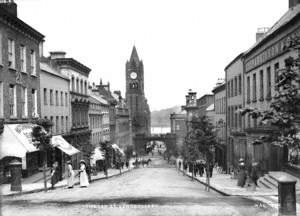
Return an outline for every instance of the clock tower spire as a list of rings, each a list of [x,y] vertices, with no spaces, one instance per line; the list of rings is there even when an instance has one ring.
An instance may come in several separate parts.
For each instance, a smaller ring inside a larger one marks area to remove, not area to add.
[[[133,135],[140,133],[144,133],[149,134],[150,132],[150,117],[149,106],[148,106],[144,91],[144,69],[143,62],[139,58],[137,50],[135,46],[133,47],[130,58],[126,63],[126,69],[125,73],[126,79],[126,99],[129,109],[130,114],[132,121],[132,125]]]

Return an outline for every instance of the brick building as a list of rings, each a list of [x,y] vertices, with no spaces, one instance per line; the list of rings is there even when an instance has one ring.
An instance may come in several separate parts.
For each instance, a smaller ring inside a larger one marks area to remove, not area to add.
[[[114,91],[113,95],[117,101],[116,112],[116,131],[115,142],[120,148],[124,150],[130,145],[132,145],[132,138],[131,133],[132,135],[131,122],[130,116],[129,114],[129,110],[124,98],[122,98],[121,93],[120,91]]]
[[[225,170],[227,165],[226,160],[227,149],[226,146],[226,84],[224,83],[220,83],[213,89],[214,97],[214,117],[213,122],[212,122],[215,128],[216,132],[217,144],[215,150],[215,160],[218,164],[218,165],[223,167]]]
[[[300,1],[289,1],[290,8],[251,48],[244,53],[244,78],[245,82],[244,89],[245,106],[247,106],[264,110],[268,109],[275,94],[275,84],[277,81],[278,71],[285,66],[284,60],[291,56],[296,58],[299,54],[299,50],[291,52],[286,49],[293,37],[300,36]],[[263,171],[276,170],[282,169],[287,159],[287,149],[276,146],[266,142],[260,145],[253,145],[254,141],[258,138],[265,135],[274,133],[276,130],[270,126],[265,126],[261,125],[259,119],[253,119],[248,115],[245,119],[245,130],[247,138],[247,152],[249,160],[251,160],[259,163]]]
[[[186,136],[187,130],[186,119],[186,111],[183,111],[179,113],[172,113],[171,112],[170,117],[171,133],[176,135],[176,141],[177,149],[181,149],[184,144],[184,140]]]
[[[79,163],[78,159],[78,155],[79,151],[68,143],[63,137],[67,136],[70,132],[71,119],[70,118],[71,114],[70,91],[69,92],[70,81],[68,77],[60,73],[60,71],[55,68],[51,66],[49,59],[42,58],[42,62],[40,64],[41,71],[40,74],[40,82],[41,114],[41,118],[47,119],[51,121],[53,125],[51,129],[52,136],[52,144],[56,147],[51,151],[49,150],[47,154],[47,164],[49,168],[55,162],[53,161],[57,161],[61,167],[63,172],[65,168],[66,161],[72,160],[74,168]]]
[[[0,3],[0,119],[4,120],[4,131],[0,138],[1,149],[0,150],[0,181],[4,180],[7,173],[7,163],[15,157],[22,161],[22,168],[25,175],[36,172],[40,164],[39,153],[32,143],[31,134],[24,138],[23,132],[29,132],[33,125],[28,123],[37,119],[40,115],[40,55],[42,55],[42,46],[44,39],[43,35],[21,20],[17,16],[17,5],[11,0]],[[12,140],[14,135],[12,133],[21,135],[27,144],[26,148],[18,139]]]
[[[247,156],[246,151],[247,147],[246,138],[246,134],[244,133],[243,118],[237,110],[244,106],[244,78],[243,71],[244,73],[243,62],[243,53],[241,53],[228,64],[225,69],[225,77],[227,90],[226,95],[226,118],[227,126],[226,130],[227,136],[226,140],[227,144],[227,157],[228,167],[231,166],[237,167],[239,159],[243,158],[248,165],[251,162]]]
[[[198,99],[197,100],[198,116],[202,116],[206,115],[206,110],[210,105],[214,103],[214,95],[210,94],[206,94],[204,95]]]
[[[50,52],[50,56],[48,58],[52,67],[54,67],[59,70],[61,74],[68,77],[70,80],[70,94],[69,98],[71,105],[71,126],[70,124],[71,129],[69,133],[64,136],[67,141],[76,148],[82,152],[78,157],[78,160],[83,159],[88,160],[91,149],[90,137],[91,131],[89,130],[88,117],[89,106],[88,85],[88,77],[91,69],[74,59],[65,57],[66,53],[64,52],[58,51],[56,52]]]

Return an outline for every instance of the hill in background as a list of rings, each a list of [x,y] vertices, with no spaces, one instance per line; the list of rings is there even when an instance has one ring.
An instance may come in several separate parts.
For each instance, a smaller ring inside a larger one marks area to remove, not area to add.
[[[175,106],[173,107],[156,111],[152,111],[151,114],[151,126],[154,127],[170,127],[170,114],[174,112],[177,113],[181,111],[181,106]]]

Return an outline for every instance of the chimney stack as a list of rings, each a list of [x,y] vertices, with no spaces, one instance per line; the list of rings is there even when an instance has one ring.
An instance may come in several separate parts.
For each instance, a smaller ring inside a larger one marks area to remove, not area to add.
[[[15,0],[0,0],[0,7],[4,8],[8,13],[12,14],[12,15],[17,17],[17,4],[13,1]]]
[[[294,7],[298,5],[299,3],[300,5],[300,0],[289,0],[289,9]]]
[[[256,34],[256,42],[260,40],[265,34],[269,29],[268,27],[261,27],[263,28],[258,28]]]
[[[61,58],[65,58],[66,52],[62,51],[52,51],[54,52],[50,52],[50,56],[51,60]]]

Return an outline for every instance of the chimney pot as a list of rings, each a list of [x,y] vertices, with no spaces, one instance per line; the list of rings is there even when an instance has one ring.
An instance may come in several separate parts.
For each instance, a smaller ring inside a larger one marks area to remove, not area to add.
[[[52,59],[65,58],[66,52],[62,51],[53,51],[51,52],[50,53],[50,58]]]
[[[300,5],[300,0],[289,0],[289,8],[292,8],[298,5],[299,3]]]

